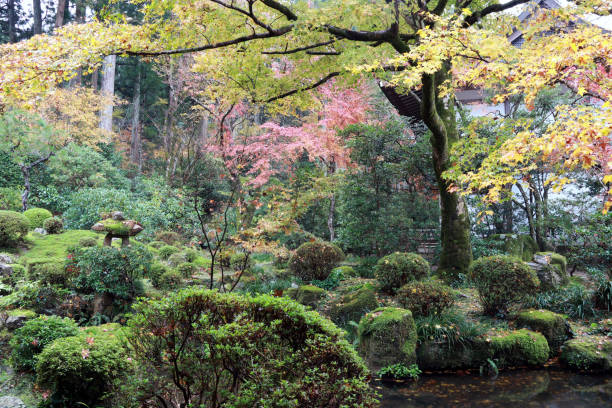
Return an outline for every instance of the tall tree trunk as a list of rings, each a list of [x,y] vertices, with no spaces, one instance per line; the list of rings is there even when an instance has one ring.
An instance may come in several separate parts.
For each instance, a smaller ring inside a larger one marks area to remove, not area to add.
[[[14,43],[17,41],[16,30],[16,22],[17,18],[15,8],[15,0],[8,0],[7,3],[8,25],[8,30],[9,42]]]
[[[22,199],[22,211],[26,211],[27,209],[27,204],[30,193],[31,188],[30,179],[30,172],[31,168],[28,166],[23,166],[22,164],[21,169],[22,175],[24,179],[24,190],[21,197]]]
[[[108,98],[103,107],[100,116],[100,128],[108,132],[112,132],[112,125],[113,103],[112,99],[114,95],[115,69],[116,61],[116,55],[110,55],[105,57],[103,62],[102,83],[101,91],[104,96]]]
[[[65,11],[67,0],[58,0],[58,2],[56,14],[55,27],[58,28],[64,25],[64,19]]]
[[[336,197],[334,193],[333,192],[330,198],[330,205],[328,218],[327,223],[330,236],[330,242],[333,242],[335,238],[335,211]]]
[[[133,107],[133,111],[131,127],[131,134],[130,157],[131,162],[139,166],[140,160],[141,144],[140,121],[141,89],[141,73],[140,64],[137,62],[137,75],[134,87],[134,92],[132,105]]]
[[[34,35],[41,34],[42,34],[42,17],[41,4],[41,0],[33,0],[33,33]]]
[[[91,88],[95,90],[99,89],[98,88],[99,76],[99,68],[95,68],[91,75]]]
[[[538,245],[540,251],[547,251],[547,244],[545,231],[544,226],[544,208],[543,200],[537,185],[533,179],[533,177],[529,177],[529,182],[530,188],[534,198],[535,216],[535,238]]]
[[[445,279],[451,281],[457,279],[459,274],[465,274],[472,259],[470,236],[470,221],[467,206],[459,194],[449,191],[449,183],[442,176],[443,172],[449,168],[449,151],[452,144],[458,140],[453,98],[441,99],[437,87],[450,76],[451,65],[446,63],[443,68],[434,75],[427,74],[422,76],[423,96],[421,103],[421,111],[424,122],[432,133],[431,138],[433,165],[439,189],[441,218],[441,250],[439,266],[440,275]]]

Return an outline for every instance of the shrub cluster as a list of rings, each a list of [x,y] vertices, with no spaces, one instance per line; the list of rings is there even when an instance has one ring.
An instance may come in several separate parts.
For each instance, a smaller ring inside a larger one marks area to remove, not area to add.
[[[430,265],[424,258],[417,254],[413,253],[406,253],[396,252],[379,259],[375,268],[375,275],[381,286],[381,289],[389,293],[395,293],[396,290],[410,281],[422,279],[429,275],[430,269]]]
[[[437,280],[424,280],[410,282],[398,289],[395,297],[404,308],[411,310],[414,316],[420,316],[439,315],[444,311],[451,308],[454,304],[454,294],[452,288]]]
[[[34,370],[38,356],[48,344],[59,338],[73,336],[79,332],[76,323],[72,320],[68,318],[61,318],[57,316],[42,316],[37,318],[29,320],[20,328],[16,330],[10,341],[10,345],[12,350],[11,360],[14,367],[21,370]]]
[[[30,208],[22,214],[28,219],[31,229],[38,228],[43,228],[44,221],[49,218],[53,217],[52,213],[46,209],[40,208]]]
[[[0,210],[0,247],[7,247],[12,246],[20,242],[26,236],[29,229],[29,220],[24,215],[17,212]]]
[[[293,274],[305,281],[320,280],[325,280],[329,275],[332,269],[340,262],[344,260],[344,254],[340,248],[333,244],[320,241],[303,243],[291,257],[289,261],[289,268]]]
[[[45,219],[43,223],[43,228],[50,234],[58,234],[62,232],[63,228],[63,224],[62,220],[58,217],[51,217],[46,219]]]
[[[165,245],[159,248],[159,256],[160,258],[165,260],[169,258],[172,255],[176,253],[180,252],[179,248],[169,245]]]
[[[526,264],[519,259],[508,256],[496,255],[494,256],[480,258],[472,263],[469,271],[470,277],[475,284],[485,313],[489,315],[506,314],[511,304],[525,299],[527,295],[534,294],[538,288],[540,283],[536,273]]]
[[[180,237],[178,233],[171,231],[161,231],[157,233],[156,233],[155,237],[157,241],[159,241],[163,242],[168,245],[173,245],[180,242]]]

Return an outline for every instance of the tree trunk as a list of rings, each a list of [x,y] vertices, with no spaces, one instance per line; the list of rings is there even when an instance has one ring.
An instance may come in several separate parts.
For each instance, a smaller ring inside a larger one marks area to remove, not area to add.
[[[42,34],[42,17],[41,4],[41,0],[33,0],[33,20],[34,18],[33,27],[33,35]]]
[[[15,9],[15,0],[8,0],[7,3],[8,25],[8,34],[10,43],[14,43],[17,41],[16,30],[16,21],[17,19]]]
[[[112,125],[113,103],[112,99],[114,95],[115,69],[116,61],[116,55],[109,55],[104,58],[102,77],[102,86],[101,91],[103,95],[110,99],[104,103],[100,116],[100,128],[108,132],[112,132]]]
[[[140,122],[141,87],[141,72],[139,62],[137,65],[137,75],[134,87],[133,104],[133,111],[131,127],[131,134],[130,157],[131,162],[139,166],[140,160],[141,145]]]
[[[96,90],[98,89],[99,75],[99,68],[95,68],[91,75],[91,85],[92,89]]]
[[[24,180],[24,190],[22,193],[22,211],[26,211],[27,209],[27,203],[29,196],[31,188],[30,181],[30,167],[21,165],[21,170]]]
[[[56,14],[55,27],[58,28],[64,25],[64,19],[66,3],[67,0],[58,0],[57,10]]]
[[[449,157],[449,151],[452,144],[458,140],[453,98],[441,99],[437,88],[450,74],[450,64],[446,64],[443,68],[434,75],[423,75],[423,97],[421,103],[421,111],[424,122],[432,133],[431,137],[433,165],[439,189],[441,218],[441,250],[439,266],[440,276],[449,281],[456,280],[460,274],[465,274],[472,259],[470,236],[470,221],[467,206],[459,194],[449,191],[449,184],[442,176],[443,172],[450,166]]]
[[[327,223],[330,236],[330,242],[333,242],[335,238],[335,215],[334,217],[335,211],[335,207],[336,199],[335,194],[332,193],[332,194],[330,198],[330,206],[328,218]]]

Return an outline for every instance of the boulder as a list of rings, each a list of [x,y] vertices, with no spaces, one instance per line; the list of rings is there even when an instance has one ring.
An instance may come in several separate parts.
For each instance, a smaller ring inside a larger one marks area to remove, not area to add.
[[[498,367],[537,366],[543,365],[549,359],[550,350],[547,340],[542,334],[525,329],[522,329],[513,331],[496,333],[487,338],[488,348],[488,357],[495,361]]]
[[[28,316],[24,315],[12,315],[14,316],[10,316],[5,320],[4,325],[9,331],[13,331],[23,326],[28,318]]]
[[[47,231],[43,228],[38,227],[33,230],[33,232],[37,233],[41,235],[47,235]]]
[[[530,235],[522,234],[493,234],[488,239],[488,246],[494,248],[507,254],[521,259],[524,261],[530,261],[535,253],[539,250],[536,242]]]
[[[7,264],[1,263],[0,264],[0,276],[8,276],[12,275],[13,271],[13,267]]]
[[[14,263],[14,261],[11,255],[5,254],[0,254],[0,263],[3,264],[10,264]]]
[[[26,408],[25,404],[20,398],[12,396],[1,396],[0,399],[0,408]]]
[[[547,291],[552,290],[562,285],[569,283],[569,276],[566,267],[567,263],[564,256],[552,253],[538,253],[533,256],[533,261],[527,263],[537,274],[541,284],[539,288],[543,291]]]
[[[316,286],[312,285],[303,285],[298,288],[295,295],[295,300],[300,303],[306,306],[309,306],[314,308],[325,294],[325,290]]]
[[[526,310],[519,312],[516,322],[517,327],[524,327],[542,334],[546,339],[550,349],[551,355],[555,355],[559,352],[560,348],[568,339],[572,337],[572,333],[568,322],[566,316],[546,310]]]
[[[359,343],[358,351],[365,361],[370,370],[374,373],[378,372],[383,367],[394,364],[402,364],[408,367],[416,362],[416,351],[417,337],[416,326],[411,312],[405,309],[390,307],[381,307],[367,314],[360,320],[358,331]]]
[[[608,336],[594,335],[589,336],[582,336],[568,341],[562,346],[560,358],[561,363],[572,369],[577,370],[599,373],[612,373],[612,342]]]
[[[358,322],[364,314],[377,308],[378,302],[373,285],[369,284],[348,288],[347,293],[342,296],[331,304],[330,317],[338,325],[343,326],[352,321]]]

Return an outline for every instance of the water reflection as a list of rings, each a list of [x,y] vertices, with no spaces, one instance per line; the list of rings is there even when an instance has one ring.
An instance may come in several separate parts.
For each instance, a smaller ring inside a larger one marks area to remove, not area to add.
[[[612,377],[606,376],[583,375],[559,370],[534,370],[530,371],[514,371],[501,373],[499,377],[494,379],[472,375],[447,375],[425,376],[416,383],[394,384],[381,384],[382,408],[467,407],[491,407],[578,408],[582,407],[595,408],[612,406]]]

